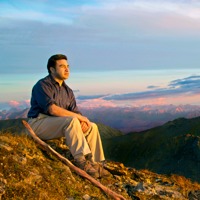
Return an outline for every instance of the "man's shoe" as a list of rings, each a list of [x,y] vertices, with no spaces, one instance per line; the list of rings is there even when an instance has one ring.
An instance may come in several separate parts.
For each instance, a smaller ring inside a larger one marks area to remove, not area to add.
[[[91,163],[92,167],[96,170],[97,170],[99,174],[99,178],[100,176],[101,178],[111,176],[111,173],[105,169],[104,170],[103,164],[99,163],[93,163],[95,162]]]
[[[103,178],[101,177],[106,177],[111,176],[111,173],[109,172],[105,169],[104,170],[103,163],[94,162],[93,159],[91,152],[90,154],[88,154],[85,156],[86,160],[90,161],[91,164],[94,169],[97,170],[98,174],[99,172],[99,177]]]
[[[97,170],[95,169],[94,168],[90,162],[88,161],[83,157],[84,158],[80,158],[76,159],[75,160],[74,164],[78,167],[83,170],[90,175],[95,178],[99,178],[99,174]]]

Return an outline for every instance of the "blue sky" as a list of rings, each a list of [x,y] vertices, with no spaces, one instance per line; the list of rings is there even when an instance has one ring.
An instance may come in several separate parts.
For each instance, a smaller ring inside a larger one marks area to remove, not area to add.
[[[23,0],[0,0],[0,75],[1,103],[9,102],[28,101],[32,85],[40,78],[46,75],[46,62],[51,55],[57,53],[67,54],[71,68],[71,76],[68,83],[76,92],[77,96],[90,99],[94,95],[105,95],[95,99],[101,101],[115,101],[120,94],[120,99],[132,101],[140,97],[141,103],[144,98],[142,94],[155,94],[153,98],[171,98],[169,102],[177,103],[177,96],[192,94],[195,101],[186,98],[182,103],[192,103],[197,104],[198,86],[200,71],[200,5],[199,1],[191,0],[166,1],[162,0],[99,0],[93,1],[37,0],[33,1]],[[183,80],[188,79],[193,82],[195,86],[188,82],[184,85],[177,85],[172,89],[172,81]]]

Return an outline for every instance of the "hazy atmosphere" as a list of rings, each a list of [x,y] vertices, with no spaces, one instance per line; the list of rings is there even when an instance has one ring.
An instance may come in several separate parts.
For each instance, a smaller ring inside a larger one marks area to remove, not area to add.
[[[123,106],[138,106],[152,104],[160,105],[169,104],[188,104],[199,105],[200,61],[199,57],[200,49],[200,1],[190,0],[165,1],[161,0],[154,1],[140,0],[100,0],[88,1],[81,0],[73,1],[57,0],[37,0],[33,1],[19,0],[0,0],[0,7],[0,89],[1,93],[0,104],[0,109],[6,109],[12,106],[20,106],[28,107],[33,84],[39,79],[47,75],[46,65],[48,57],[57,53],[67,54],[70,66],[71,76],[66,82],[74,91],[80,106],[85,107],[93,107],[106,106],[110,107]]]

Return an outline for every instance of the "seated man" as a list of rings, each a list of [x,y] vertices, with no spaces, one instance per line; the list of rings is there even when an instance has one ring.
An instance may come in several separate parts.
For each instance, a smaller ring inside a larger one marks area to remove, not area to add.
[[[101,167],[102,166],[97,163],[105,160],[101,139],[97,126],[86,117],[82,115],[78,109],[74,95],[72,90],[68,87],[64,81],[68,78],[70,72],[67,57],[61,54],[57,54],[50,57],[47,64],[47,67],[49,75],[38,81],[34,86],[32,90],[31,107],[28,113],[29,123],[32,128],[41,139],[46,140],[57,138],[65,136],[67,145],[69,146],[70,151],[74,158],[74,162],[76,166],[86,171],[90,175],[96,178],[99,178],[99,166],[101,169],[101,176],[105,176],[109,173]]]

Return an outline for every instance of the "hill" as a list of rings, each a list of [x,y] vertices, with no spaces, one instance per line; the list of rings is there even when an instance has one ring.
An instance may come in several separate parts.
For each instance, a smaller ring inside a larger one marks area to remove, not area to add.
[[[162,126],[147,130],[142,132],[138,132],[130,133],[126,135],[117,137],[104,141],[106,157],[115,161],[122,162],[127,166],[133,167],[137,169],[147,169],[153,171],[157,173],[166,174],[179,174],[191,179],[200,183],[200,117],[189,119],[181,118],[167,123]]]
[[[108,200],[111,198],[106,195],[98,188],[93,185],[87,180],[83,179],[72,171],[65,165],[54,157],[40,149],[31,138],[23,134],[22,135],[3,132],[1,130],[0,135],[0,199],[3,200],[22,200],[26,199],[35,200],[58,200],[62,199],[69,200]],[[111,175],[110,177],[98,180],[103,184],[114,191],[122,195],[128,200],[134,199],[139,200],[160,199],[173,200],[184,200],[188,199],[193,200],[197,199],[200,194],[200,185],[192,182],[184,177],[173,175],[169,176],[161,175],[145,170],[136,170],[133,168],[127,168],[121,163],[112,162],[110,161],[105,164],[106,169],[110,171]],[[52,140],[48,142],[53,148],[64,156],[71,160],[70,154],[67,146],[63,144],[64,138],[59,139],[61,140]]]

